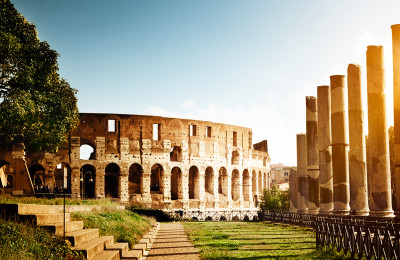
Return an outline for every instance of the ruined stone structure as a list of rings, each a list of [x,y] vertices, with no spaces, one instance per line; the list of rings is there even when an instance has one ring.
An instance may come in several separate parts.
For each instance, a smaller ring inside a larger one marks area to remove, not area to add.
[[[297,134],[297,157],[298,175],[291,182],[298,191],[296,197],[291,195],[291,204],[299,207],[291,206],[291,212],[308,213],[318,213],[314,210],[309,209],[315,207],[315,200],[312,196],[317,193],[313,178],[304,179],[305,159],[308,162],[308,167],[312,165],[310,158],[305,158],[305,154],[313,156],[314,139],[318,138],[319,157],[319,169],[320,214],[356,215],[361,216],[384,217],[394,217],[392,206],[393,187],[396,200],[396,213],[398,217],[400,205],[400,90],[400,25],[392,25],[393,57],[394,121],[394,176],[395,182],[393,186],[390,172],[387,115],[386,110],[385,75],[382,46],[367,46],[366,56],[368,107],[368,138],[366,144],[364,126],[364,113],[362,103],[361,69],[359,65],[349,64],[347,71],[347,83],[348,91],[346,91],[345,75],[334,75],[330,77],[330,86],[318,86],[318,131],[309,131],[310,119],[310,105],[306,104],[307,114],[306,124],[307,132],[307,145],[302,134]],[[331,189],[330,176],[333,176],[333,191]],[[330,197],[333,192],[333,208]],[[308,194],[304,189],[308,185]]]
[[[26,156],[28,169],[22,172],[26,177],[28,171],[31,183],[37,192],[56,191],[63,186],[67,187],[67,192],[75,198],[114,198],[124,202],[140,202],[152,207],[168,209],[175,208],[190,209],[217,208],[255,208],[260,200],[263,188],[269,188],[270,178],[270,160],[266,141],[252,145],[252,132],[249,128],[203,121],[151,116],[112,114],[96,114],[82,113],[80,117],[80,124],[70,135],[69,143],[59,149],[58,154],[38,154]],[[18,174],[12,163],[14,154],[9,146],[0,150],[0,167],[11,176]],[[19,181],[15,178],[12,182],[14,188],[9,188],[9,192],[16,192]],[[83,153],[86,149],[92,151],[88,157],[83,159]],[[29,193],[28,189],[20,189],[19,193]]]

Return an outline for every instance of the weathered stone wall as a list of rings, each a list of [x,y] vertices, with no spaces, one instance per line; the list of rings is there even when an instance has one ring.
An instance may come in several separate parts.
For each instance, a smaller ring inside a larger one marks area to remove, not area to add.
[[[251,129],[243,127],[203,121],[152,116],[113,114],[102,114],[82,113],[80,117],[80,124],[70,135],[70,142],[56,155],[44,154],[28,155],[28,167],[35,166],[33,175],[43,172],[47,179],[43,181],[31,176],[36,182],[50,187],[50,190],[56,188],[55,175],[56,166],[61,163],[68,173],[69,187],[72,197],[99,198],[110,197],[127,202],[141,202],[153,207],[164,208],[247,208],[255,207],[260,199],[263,188],[268,188],[270,184],[270,159],[266,141],[255,144],[253,149]],[[93,151],[89,158],[82,159],[81,152],[84,145],[90,146]]]

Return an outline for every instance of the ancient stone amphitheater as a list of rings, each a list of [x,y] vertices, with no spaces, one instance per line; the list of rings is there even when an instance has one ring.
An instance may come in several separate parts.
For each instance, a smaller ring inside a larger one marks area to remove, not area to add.
[[[0,169],[7,181],[6,192],[17,194],[36,193],[58,193],[64,186],[72,198],[112,198],[129,203],[139,202],[156,208],[169,209],[214,209],[255,208],[259,201],[263,188],[270,185],[270,160],[266,141],[252,145],[252,131],[248,128],[204,121],[137,115],[81,113],[79,126],[70,134],[69,143],[59,149],[57,154],[24,154],[23,145],[16,140],[12,144],[2,140],[0,147]]]

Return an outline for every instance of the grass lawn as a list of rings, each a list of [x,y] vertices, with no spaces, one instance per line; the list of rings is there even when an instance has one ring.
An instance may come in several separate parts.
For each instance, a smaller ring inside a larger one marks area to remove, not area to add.
[[[199,248],[202,259],[344,259],[343,255],[336,254],[332,249],[317,249],[315,243],[315,233],[311,230],[306,228],[300,227],[287,226],[278,224],[258,222],[185,222],[183,224],[190,238],[198,249]]]

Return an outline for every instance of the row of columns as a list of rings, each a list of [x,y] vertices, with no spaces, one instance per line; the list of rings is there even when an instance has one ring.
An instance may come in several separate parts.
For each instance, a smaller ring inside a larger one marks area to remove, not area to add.
[[[365,138],[363,103],[362,97],[361,70],[359,65],[349,64],[347,70],[347,91],[345,75],[331,75],[330,80],[330,86],[317,86],[317,97],[306,97],[306,134],[297,134],[297,172],[292,180],[291,191],[291,211],[300,213],[353,215],[383,217],[393,217],[390,165],[386,105],[383,46],[368,46],[366,52],[368,107],[368,134],[367,145]],[[400,44],[400,25],[392,25],[393,41],[394,112],[395,157],[396,195],[400,198]],[[397,209],[400,209],[400,199],[397,199]],[[368,146],[368,158],[366,148]]]

